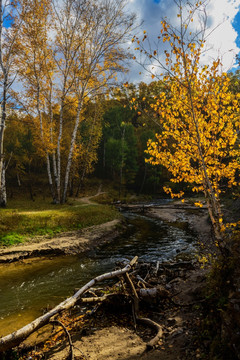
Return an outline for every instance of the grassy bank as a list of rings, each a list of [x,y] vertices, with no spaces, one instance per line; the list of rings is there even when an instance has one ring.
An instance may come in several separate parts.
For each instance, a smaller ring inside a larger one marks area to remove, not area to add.
[[[9,201],[7,209],[0,209],[0,246],[8,246],[27,241],[36,236],[45,235],[51,237],[57,234],[65,231],[81,229],[87,227],[100,224],[114,219],[119,217],[119,213],[113,208],[107,205],[89,204],[84,204],[73,200],[71,204],[61,205],[54,205],[50,203],[50,199],[34,201],[36,202],[20,199],[19,200]]]

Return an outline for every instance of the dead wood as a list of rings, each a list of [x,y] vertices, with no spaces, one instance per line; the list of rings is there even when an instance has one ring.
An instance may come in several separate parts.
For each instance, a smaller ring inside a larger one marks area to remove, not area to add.
[[[88,303],[99,302],[103,302],[108,298],[112,296],[116,295],[116,293],[111,293],[113,294],[106,294],[102,296],[98,297],[99,296],[87,298],[81,298],[81,303]]]
[[[139,298],[137,292],[133,283],[128,273],[124,276],[126,280],[126,281],[130,287],[133,295],[133,306],[134,310],[133,311],[134,321],[145,324],[157,330],[157,333],[154,338],[149,341],[146,345],[147,349],[148,350],[154,347],[162,337],[163,333],[162,327],[159,324],[148,318],[141,318],[138,316],[139,306]],[[156,290],[157,292],[157,289],[147,289],[149,291]],[[141,290],[145,290],[146,289],[141,289]]]
[[[159,324],[148,318],[139,318],[138,316],[137,321],[138,322],[139,322],[149,326],[158,331],[155,337],[149,341],[146,345],[148,350],[152,349],[156,344],[157,346],[158,341],[162,338],[163,332],[162,328]]]
[[[73,307],[82,296],[83,294],[97,283],[107,279],[111,279],[115,277],[121,276],[130,271],[137,261],[138,257],[136,256],[122,269],[100,275],[90,281],[86,284],[73,295],[62,302],[51,310],[20,329],[10,334],[5,336],[0,339],[0,352],[2,352],[12,348],[18,345],[30,335],[37,330],[49,323],[50,319],[57,314],[61,313],[63,311]]]
[[[136,276],[137,280],[140,280],[138,281],[145,286],[142,287],[146,288],[146,286],[149,288],[152,286],[147,282],[139,275]]]

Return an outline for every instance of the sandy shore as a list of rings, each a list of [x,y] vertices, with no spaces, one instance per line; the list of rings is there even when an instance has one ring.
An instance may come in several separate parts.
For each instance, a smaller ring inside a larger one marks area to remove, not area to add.
[[[166,205],[158,208],[158,207],[147,209],[146,214],[151,217],[157,218],[170,223],[180,222],[181,223],[187,223],[190,229],[195,232],[200,240],[209,239],[211,236],[211,225],[209,221],[209,217],[208,212],[206,208],[201,208],[201,209],[188,205],[183,206],[181,205],[175,204],[175,206]]]
[[[6,248],[0,248],[0,263],[4,263],[16,261],[27,258],[37,257],[50,255],[75,254],[81,254],[110,241],[117,237],[120,233],[122,227],[121,220],[118,219],[99,225],[94,226],[78,231],[64,233],[54,238],[48,239],[41,237],[35,239],[30,242]]]

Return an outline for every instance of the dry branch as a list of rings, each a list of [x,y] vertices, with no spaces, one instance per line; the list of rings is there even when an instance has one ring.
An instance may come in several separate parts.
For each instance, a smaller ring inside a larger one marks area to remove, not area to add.
[[[73,295],[62,302],[54,308],[45,314],[39,317],[30,323],[18,330],[10,334],[5,336],[0,339],[0,352],[5,351],[18,345],[30,335],[37,330],[49,323],[50,319],[57,314],[61,313],[63,311],[73,307],[83,294],[97,283],[107,279],[109,279],[123,275],[130,271],[132,267],[137,263],[138,257],[136,256],[122,269],[100,275],[90,281],[86,284]]]
[[[62,327],[64,331],[67,336],[69,344],[70,349],[69,350],[69,356],[70,360],[74,360],[73,344],[72,341],[71,336],[69,332],[65,326],[61,321],[57,320],[51,320],[50,323],[55,324],[56,324]]]
[[[133,283],[128,273],[127,272],[124,276],[133,293],[133,305],[134,309],[133,312],[134,322],[139,322],[147,325],[157,330],[157,335],[146,344],[147,350],[153,348],[158,342],[162,337],[163,333],[162,327],[159,324],[148,318],[141,318],[138,316],[139,306],[139,298],[137,292]],[[157,289],[155,288],[153,289],[141,289],[142,291],[146,291],[150,292],[154,290],[157,294]]]
[[[100,297],[96,296],[97,297],[83,298],[81,300],[82,304],[83,303],[104,302],[107,298],[115,295],[114,293],[112,294],[106,294]]]

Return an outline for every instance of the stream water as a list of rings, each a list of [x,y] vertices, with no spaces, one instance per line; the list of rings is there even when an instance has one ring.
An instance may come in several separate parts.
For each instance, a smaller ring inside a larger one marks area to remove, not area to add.
[[[173,258],[179,253],[185,252],[190,253],[194,251],[195,239],[194,235],[185,226],[172,226],[159,220],[149,218],[144,216],[129,214],[125,214],[128,224],[126,232],[111,244],[106,245],[92,253],[87,257],[75,256],[55,257],[51,259],[37,260],[32,260],[25,263],[15,263],[2,266],[0,280],[0,337],[19,328],[41,315],[46,308],[53,307],[67,297],[74,293],[74,289],[80,287],[94,277],[110,270],[114,268],[116,262],[137,255],[142,259],[148,261],[160,261],[169,260]]]

